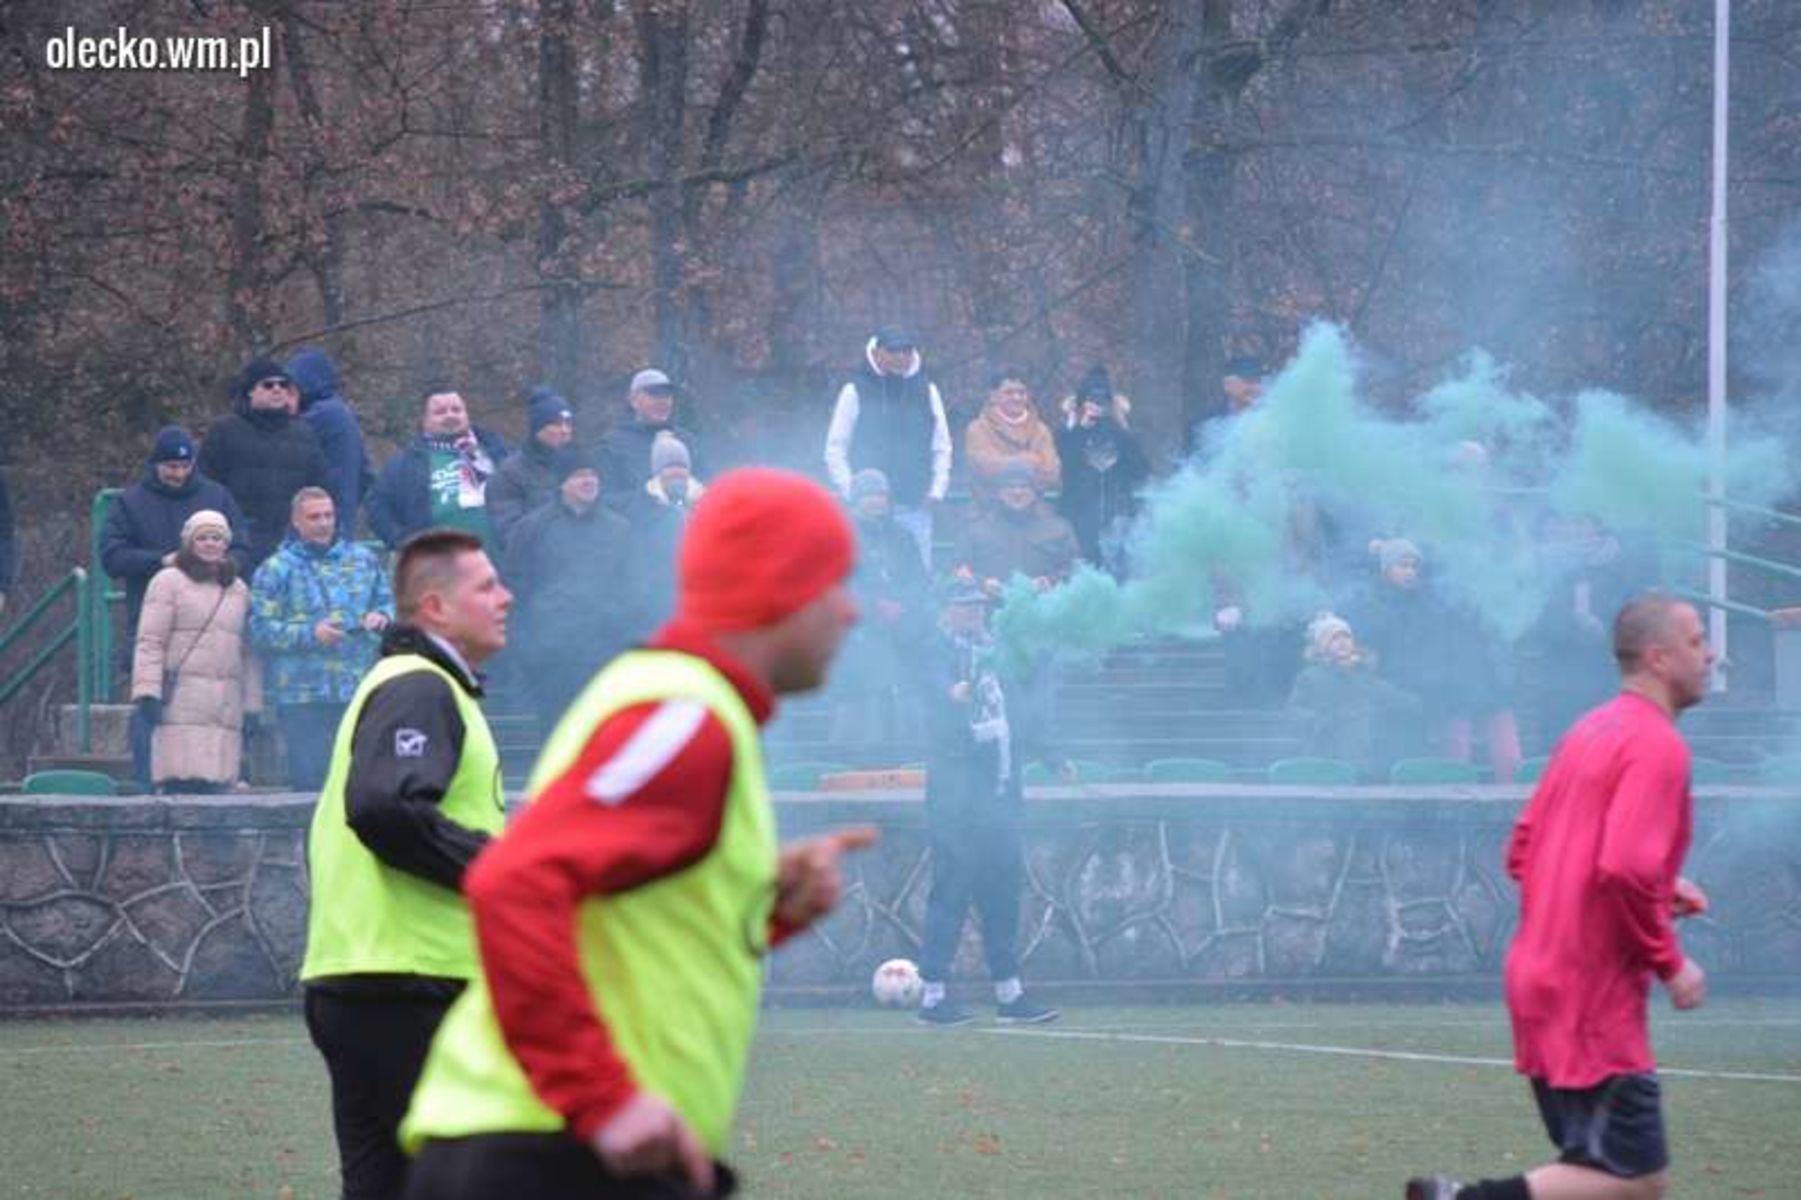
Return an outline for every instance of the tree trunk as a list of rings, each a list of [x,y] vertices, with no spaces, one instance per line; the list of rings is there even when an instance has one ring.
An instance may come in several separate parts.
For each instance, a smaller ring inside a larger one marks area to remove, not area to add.
[[[1182,425],[1187,436],[1218,409],[1229,310],[1229,289],[1233,286],[1236,236],[1233,221],[1236,184],[1236,153],[1232,145],[1233,122],[1242,88],[1255,70],[1246,71],[1243,55],[1256,51],[1232,42],[1231,0],[1204,0],[1197,57],[1192,68],[1196,83],[1189,112],[1188,133],[1183,160],[1184,238],[1183,269],[1184,322],[1181,369]]]
[[[643,4],[638,11],[640,83],[644,140],[650,177],[661,185],[651,194],[652,270],[655,362],[679,376],[686,365],[686,332],[680,297],[682,272],[681,209],[683,198],[678,176],[682,155],[688,61],[688,12],[685,0]]]
[[[583,348],[582,291],[567,243],[570,231],[566,210],[556,195],[574,160],[577,99],[575,55],[572,40],[573,0],[544,0],[539,43],[539,124],[547,193],[541,202],[537,246],[537,270],[545,286],[540,293],[540,376],[567,395],[574,395],[581,378]]]
[[[273,93],[275,72],[265,70],[250,73],[237,148],[237,183],[231,209],[231,263],[227,277],[226,318],[245,354],[265,351],[270,341],[266,302],[267,279],[262,258],[262,237],[265,221],[262,173],[269,157],[274,117]]]

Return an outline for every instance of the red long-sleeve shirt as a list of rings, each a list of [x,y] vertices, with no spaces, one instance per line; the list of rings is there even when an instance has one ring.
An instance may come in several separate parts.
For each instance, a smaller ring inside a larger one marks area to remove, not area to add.
[[[1612,1075],[1653,1070],[1646,1004],[1651,977],[1671,978],[1685,961],[1672,917],[1673,887],[1692,837],[1689,751],[1671,719],[1651,701],[1630,692],[1584,716],[1563,738],[1511,837],[1505,867],[1521,888],[1521,922],[1506,961],[1505,980],[1518,1071],[1563,1088],[1588,1088]]]
[[[521,817],[476,860],[466,883],[482,965],[502,1036],[541,1100],[566,1119],[573,1133],[585,1140],[635,1094],[636,1085],[590,996],[580,969],[575,933],[578,905],[591,896],[621,893],[687,867],[706,855],[718,837],[732,765],[731,737],[718,719],[696,702],[675,700],[626,708],[596,728],[571,766],[537,793]],[[774,693],[696,629],[671,623],[649,645],[694,654],[718,668],[736,688],[760,725],[773,714]],[[776,927],[772,943],[793,931]]]

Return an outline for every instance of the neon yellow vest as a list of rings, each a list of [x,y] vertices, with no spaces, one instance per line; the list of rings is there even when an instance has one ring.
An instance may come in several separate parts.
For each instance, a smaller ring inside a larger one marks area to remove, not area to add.
[[[592,680],[556,728],[532,774],[531,795],[566,770],[596,728],[626,707],[668,699],[696,700],[724,725],[732,741],[733,767],[717,841],[702,859],[674,874],[620,894],[585,900],[578,911],[576,935],[582,973],[615,1047],[640,1085],[668,1101],[716,1157],[726,1148],[754,1027],[776,875],[777,847],[756,722],[733,685],[704,660],[678,652],[639,650],[619,657]],[[501,1132],[546,1132],[564,1129],[564,1119],[541,1102],[501,1037],[485,982],[478,979],[454,1005],[438,1032],[400,1135],[410,1151],[427,1139]]]
[[[397,654],[380,659],[361,681],[338,728],[330,767],[311,825],[308,846],[311,887],[306,954],[299,974],[303,981],[346,974],[413,974],[456,979],[474,978],[477,968],[471,917],[462,894],[382,863],[360,840],[347,824],[345,797],[352,739],[360,715],[374,689],[403,675],[423,670],[440,676],[452,692],[465,730],[458,767],[439,806],[446,817],[467,828],[498,835],[505,821],[499,752],[479,704],[450,672],[418,654]]]

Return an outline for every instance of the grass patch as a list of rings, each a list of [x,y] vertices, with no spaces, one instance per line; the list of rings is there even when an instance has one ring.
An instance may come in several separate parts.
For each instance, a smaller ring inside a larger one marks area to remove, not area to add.
[[[800,1009],[764,1015],[733,1154],[754,1196],[882,1200],[903,1195],[962,1197],[1352,1197],[1397,1195],[1407,1173],[1429,1168],[1488,1175],[1524,1170],[1547,1153],[1525,1084],[1504,1067],[1370,1054],[1506,1060],[1510,1052],[1504,1016],[1497,1005],[1225,1005],[1076,1009],[1040,1033],[981,1025],[959,1030],[920,1029],[905,1014]],[[297,1016],[19,1022],[0,1024],[0,1197],[82,1200],[200,1200],[213,1197],[333,1197],[336,1187],[325,1076]],[[1678,1195],[1786,1197],[1801,1167],[1792,1124],[1801,1106],[1801,1003],[1737,1001],[1658,1018],[1657,1040],[1664,1065],[1705,1072],[1754,1072],[1795,1077],[1774,1082],[1674,1075],[1665,1082]]]

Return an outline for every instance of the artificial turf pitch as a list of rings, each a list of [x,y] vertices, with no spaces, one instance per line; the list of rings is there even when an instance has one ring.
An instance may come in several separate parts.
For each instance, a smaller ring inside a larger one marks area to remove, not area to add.
[[[1406,1174],[1428,1168],[1492,1175],[1519,1171],[1547,1154],[1526,1086],[1510,1072],[1505,1021],[1499,1005],[1329,1005],[1263,1003],[1069,1009],[1058,1024],[1027,1030],[918,1028],[907,1014],[856,1010],[779,1010],[764,1014],[732,1155],[755,1198],[1212,1197],[1240,1200],[1398,1196]],[[296,1015],[251,1017],[0,1022],[0,1198],[179,1200],[336,1196],[324,1071]],[[1673,1155],[1673,1195],[1696,1197],[1801,1197],[1801,1000],[1737,1000],[1678,1015],[1660,1005],[1655,1020]]]

